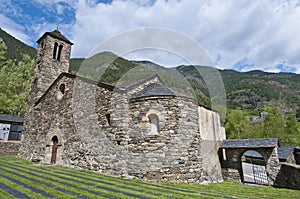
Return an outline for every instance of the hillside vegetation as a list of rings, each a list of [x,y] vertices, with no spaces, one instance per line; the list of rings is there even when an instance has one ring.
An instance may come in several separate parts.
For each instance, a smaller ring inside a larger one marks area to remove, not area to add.
[[[227,107],[231,109],[239,109],[251,111],[261,109],[267,106],[276,106],[280,112],[295,112],[300,106],[300,75],[291,73],[269,73],[261,71],[239,72],[232,70],[218,70],[223,80],[226,91],[227,103]],[[134,75],[130,76],[133,80],[151,74],[160,74],[165,73],[169,76],[176,76],[176,81],[180,79],[185,79],[193,89],[199,103],[210,108],[210,94],[204,79],[198,71],[203,70],[208,67],[202,66],[180,66],[173,68],[166,68],[147,61],[130,61],[117,56],[108,52],[102,52],[88,59],[71,59],[70,72],[75,73],[80,69],[79,74],[90,78],[99,80],[99,76],[101,76],[101,81],[111,84],[115,84],[134,71]]]
[[[23,55],[26,54],[32,59],[34,59],[36,54],[36,49],[32,47],[25,44],[19,40],[10,35],[0,28],[0,36],[7,47],[7,51],[5,55],[7,59],[9,59],[17,62],[22,60],[23,59]]]

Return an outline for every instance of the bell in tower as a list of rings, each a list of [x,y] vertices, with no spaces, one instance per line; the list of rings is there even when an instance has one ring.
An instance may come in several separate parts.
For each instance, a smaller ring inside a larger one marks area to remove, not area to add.
[[[42,37],[37,41],[38,45],[37,54],[35,65],[34,73],[35,79],[33,83],[32,83],[30,95],[35,95],[29,97],[35,102],[42,96],[49,87],[58,77],[61,73],[66,72],[67,74],[69,67],[71,47],[74,44],[71,42],[63,35],[57,30],[52,31],[44,33]]]

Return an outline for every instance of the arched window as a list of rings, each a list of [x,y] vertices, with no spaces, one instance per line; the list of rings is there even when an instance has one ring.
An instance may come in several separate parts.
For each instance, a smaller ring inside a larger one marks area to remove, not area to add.
[[[110,127],[111,125],[111,115],[109,114],[104,115],[106,116],[106,119]]]
[[[59,45],[59,47],[57,57],[58,62],[60,60],[61,50],[62,52],[63,45]]]
[[[54,59],[59,61],[60,60],[60,56],[62,51],[63,45],[59,45],[59,47],[57,42],[55,42],[53,52],[53,59]]]
[[[57,57],[58,50],[57,47],[58,49],[58,44],[59,43],[55,42],[53,52],[53,59],[56,59]]]
[[[150,128],[150,132],[153,133],[158,133],[159,129],[159,119],[157,115],[153,114],[151,114],[150,116],[149,114]]]
[[[65,92],[65,84],[61,83],[63,84],[60,84],[59,89],[62,94],[66,93]]]

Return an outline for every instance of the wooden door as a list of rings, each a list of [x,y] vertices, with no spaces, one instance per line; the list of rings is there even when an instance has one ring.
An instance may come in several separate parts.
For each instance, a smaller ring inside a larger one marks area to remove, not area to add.
[[[49,163],[54,164],[56,163],[57,151],[58,144],[58,140],[57,136],[55,136],[52,138],[53,146],[52,144],[52,149],[51,162]]]

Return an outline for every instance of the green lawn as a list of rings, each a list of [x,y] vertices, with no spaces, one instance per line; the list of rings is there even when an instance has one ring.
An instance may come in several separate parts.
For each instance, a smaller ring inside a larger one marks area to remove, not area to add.
[[[18,158],[14,156],[0,156],[0,198],[142,198],[140,199],[149,198],[300,198],[300,191],[284,189],[278,189],[270,187],[261,187],[245,186],[241,184],[227,182],[209,185],[192,185],[177,183],[157,183],[135,179],[126,179],[104,175],[90,171],[86,171],[54,166],[42,166]]]

